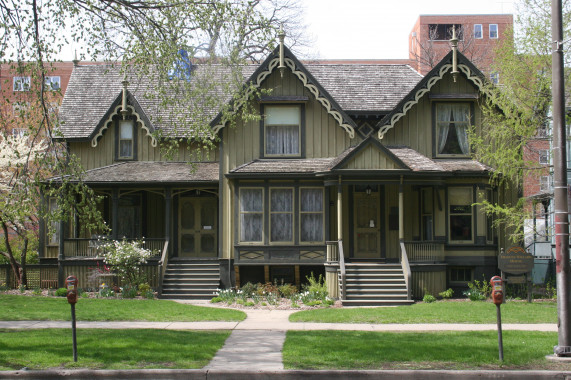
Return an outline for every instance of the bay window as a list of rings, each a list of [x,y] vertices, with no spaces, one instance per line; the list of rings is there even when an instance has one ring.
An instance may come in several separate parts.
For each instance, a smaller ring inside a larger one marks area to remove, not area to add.
[[[240,242],[263,242],[263,188],[240,188]]]
[[[300,242],[322,242],[324,239],[324,208],[323,189],[319,188],[300,188]]]
[[[437,156],[468,156],[470,153],[470,148],[468,140],[468,129],[471,123],[470,103],[438,103],[436,106],[436,148]]]
[[[270,242],[275,243],[293,242],[293,188],[272,188],[270,191]]]

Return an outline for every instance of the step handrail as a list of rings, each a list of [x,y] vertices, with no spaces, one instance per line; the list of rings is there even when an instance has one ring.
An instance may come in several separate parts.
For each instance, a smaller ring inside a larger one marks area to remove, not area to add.
[[[405,282],[407,290],[407,300],[411,300],[411,271],[409,262],[404,241],[400,241],[401,253],[401,263],[405,280]]]
[[[168,250],[169,240],[167,239],[163,247],[161,258],[159,262],[159,271],[160,271],[158,287],[159,287],[158,292],[159,296],[160,295],[162,294],[163,282],[164,277],[168,263],[169,258],[168,254]]]
[[[338,240],[339,263],[340,267],[341,281],[340,285],[341,289],[341,300],[346,300],[346,270],[345,266],[344,255],[342,239]]]

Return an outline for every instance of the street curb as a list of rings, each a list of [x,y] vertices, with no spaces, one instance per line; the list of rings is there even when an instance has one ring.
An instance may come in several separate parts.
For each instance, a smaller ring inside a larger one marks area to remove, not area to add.
[[[94,379],[136,379],[213,380],[225,379],[242,380],[257,380],[276,379],[280,380],[315,379],[339,380],[343,379],[362,380],[360,379],[402,380],[403,377],[424,380],[439,380],[456,379],[477,380],[488,379],[525,380],[571,380],[571,371],[504,371],[500,370],[488,371],[429,370],[314,370],[252,371],[213,370],[167,370],[159,369],[137,370],[83,370],[53,370],[39,371],[31,370],[9,371],[0,371],[0,379],[51,379],[82,380],[87,378]]]

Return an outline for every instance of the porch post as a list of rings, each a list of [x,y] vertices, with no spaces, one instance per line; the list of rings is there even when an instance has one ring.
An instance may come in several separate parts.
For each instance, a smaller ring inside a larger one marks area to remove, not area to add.
[[[112,191],[112,238],[113,240],[117,240],[118,232],[118,215],[119,193],[119,189],[117,188],[113,188]]]
[[[400,179],[399,190],[399,241],[404,241],[404,192],[403,177],[402,175]]]
[[[58,256],[58,288],[63,287],[65,282],[64,275],[63,260],[65,259],[64,244],[64,240],[65,236],[64,232],[65,225],[62,219],[59,222],[58,241],[59,239]]]
[[[341,176],[339,176],[338,192],[337,197],[337,238],[338,240],[342,240],[343,225],[342,224],[342,189]]]
[[[171,188],[165,188],[165,239],[166,241],[170,241],[171,232],[172,228],[171,224],[172,218],[172,192]],[[169,251],[170,249],[170,244],[169,246]]]

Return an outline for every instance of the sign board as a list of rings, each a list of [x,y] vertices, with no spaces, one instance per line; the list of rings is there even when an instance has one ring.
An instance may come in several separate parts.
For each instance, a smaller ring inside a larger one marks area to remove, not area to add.
[[[507,278],[508,283],[513,284],[522,284],[526,283],[526,277],[524,276],[511,276]]]
[[[530,272],[533,268],[534,264],[534,256],[527,252],[521,247],[514,246],[509,248],[506,252],[501,252],[498,258],[498,266],[501,271],[511,274],[522,274]]]

